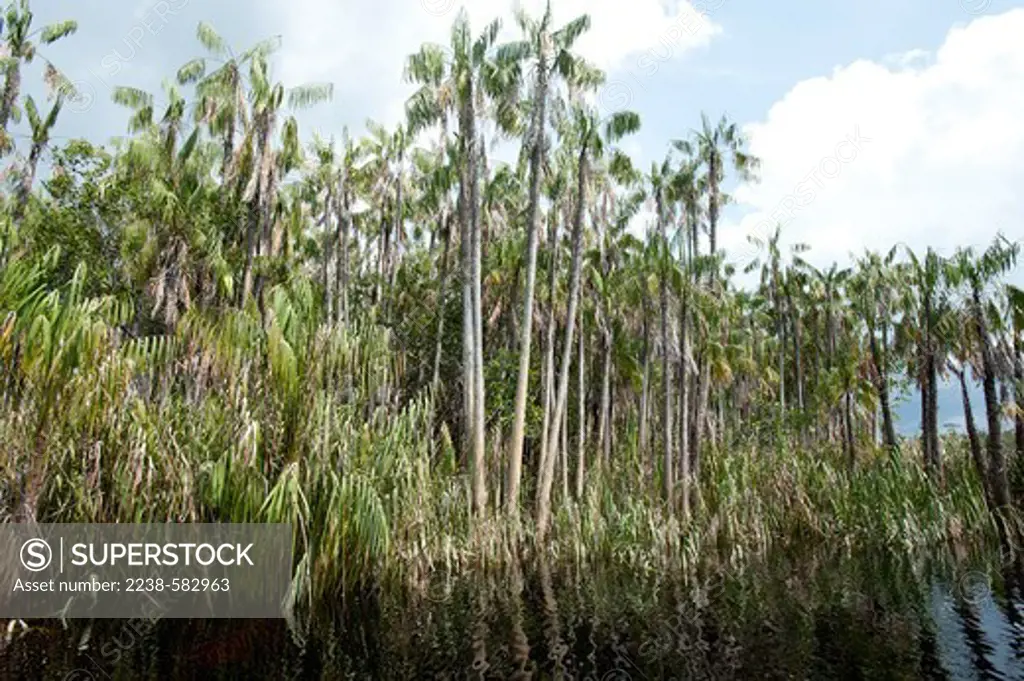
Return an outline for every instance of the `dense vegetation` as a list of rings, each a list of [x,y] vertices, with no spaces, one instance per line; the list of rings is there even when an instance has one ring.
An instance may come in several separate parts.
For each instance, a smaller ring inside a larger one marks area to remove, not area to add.
[[[639,115],[623,110],[600,120],[591,100],[604,75],[573,51],[589,19],[554,27],[549,17],[516,16],[522,39],[498,45],[499,22],[475,31],[464,13],[455,20],[448,45],[425,45],[408,57],[405,78],[416,86],[403,124],[393,131],[369,121],[363,139],[304,139],[292,110],[329,101],[327,84],[287,88],[272,77],[273,40],[235,51],[206,23],[197,28],[202,55],[182,66],[161,96],[121,87],[112,96],[130,111],[129,139],[112,147],[50,139],[73,89],[56,66],[46,64],[47,106],[22,93],[21,70],[44,45],[73,35],[74,21],[36,29],[26,0],[6,9],[1,122],[8,183],[0,216],[0,460],[7,517],[53,521],[288,521],[296,524],[296,582],[310,598],[388,573],[419,579],[432,567],[492,563],[527,549],[579,561],[613,559],[641,568],[719,560],[735,562],[794,541],[908,548],[996,532],[1013,536],[1019,492],[1013,473],[1024,452],[1022,296],[1004,280],[1015,265],[1019,245],[1001,239],[982,251],[864,253],[848,267],[814,268],[776,233],[754,242],[759,257],[737,264],[717,244],[728,185],[757,178],[739,127],[724,118],[672,141],[664,162],[640,170],[617,144],[640,127]],[[944,376],[962,385],[967,438],[939,434],[937,391]],[[921,438],[897,437],[892,403],[905,388],[921,391]],[[489,156],[497,140],[520,145],[518,163],[506,165]],[[975,424],[969,402],[981,383],[986,423]],[[755,287],[739,285],[738,269],[761,274]],[[31,131],[26,139],[13,132],[23,116]],[[49,158],[49,179],[36,177],[42,159]]]

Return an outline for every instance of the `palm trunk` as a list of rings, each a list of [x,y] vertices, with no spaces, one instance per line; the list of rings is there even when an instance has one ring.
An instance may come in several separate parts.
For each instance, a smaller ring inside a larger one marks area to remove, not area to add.
[[[600,403],[600,445],[603,463],[607,466],[610,462],[611,444],[611,402],[610,398],[611,388],[612,356],[612,339],[610,329],[604,328],[602,335],[603,354],[602,369],[602,385]]]
[[[679,421],[680,477],[682,514],[684,519],[688,517],[690,509],[690,454],[688,444],[688,438],[689,424],[688,420],[689,410],[688,370],[689,345],[688,328],[689,312],[687,303],[688,293],[684,290],[680,321],[680,335],[681,347],[679,367]]]
[[[672,406],[671,376],[668,340],[668,273],[667,269],[668,245],[666,219],[664,212],[662,190],[658,188],[656,198],[656,208],[660,240],[660,338],[662,357],[663,409],[662,437],[663,453],[663,492],[667,506],[671,510],[673,503],[673,471]]]
[[[520,342],[520,358],[515,399],[512,437],[510,445],[508,476],[508,509],[510,513],[518,513],[519,493],[522,470],[522,454],[524,438],[532,340],[532,325],[538,244],[538,220],[541,178],[541,168],[544,150],[544,133],[547,78],[547,69],[545,56],[542,52],[537,69],[537,97],[532,126],[533,146],[530,161],[530,181],[527,220],[527,271],[523,310],[523,320]],[[551,270],[554,270],[554,249],[551,250]]]
[[[349,244],[351,225],[351,216],[348,190],[343,186],[341,190],[341,200],[337,202],[340,209],[337,219],[340,232],[339,237],[340,246],[337,254],[336,271],[335,270],[338,310],[337,317],[346,329],[349,325]]]
[[[476,337],[474,282],[474,248],[475,212],[471,204],[475,195],[471,188],[474,182],[475,166],[474,148],[476,141],[473,122],[472,96],[463,103],[460,113],[461,136],[463,147],[463,171],[460,190],[459,212],[462,231],[463,325],[463,372],[465,449],[470,453],[472,488],[472,507],[477,516],[482,518],[486,505],[484,458],[483,448],[479,446],[476,398]]]
[[[561,434],[561,441],[559,462],[562,481],[562,504],[566,506],[570,498],[569,491],[569,468],[568,445],[568,400],[567,400],[560,417],[560,423],[559,427]]]
[[[785,319],[785,313],[780,294],[776,290],[776,312],[778,316],[777,324],[777,328],[779,344],[778,367],[779,381],[779,392],[780,418],[784,417],[786,408],[785,387],[785,354],[786,342]]]
[[[928,409],[928,361],[923,344],[919,352],[921,360],[921,366],[920,370],[921,376],[921,449],[926,469],[930,475],[934,475],[932,468],[934,459],[932,455],[932,439],[929,435],[931,427],[928,421],[932,414]]]
[[[554,317],[553,310],[549,308],[547,336],[552,345],[550,357],[546,354],[542,372],[543,395],[542,402],[543,406],[541,436],[539,446],[539,457],[542,462],[546,456],[548,436],[551,428],[554,394],[554,385],[555,379],[554,375],[553,338],[555,334],[556,321]]]
[[[334,236],[331,226],[331,216],[333,212],[333,191],[328,191],[324,207],[324,212],[322,217],[324,241],[324,248],[322,262],[322,283],[324,290],[324,303],[325,319],[329,325],[332,321],[334,308],[332,284],[329,274],[331,261],[334,255]]]
[[[475,328],[474,335],[474,398],[475,442],[474,447],[476,466],[475,495],[478,511],[482,515],[486,513],[487,501],[485,447],[485,390],[483,372],[483,343],[481,279],[482,273],[481,248],[481,235],[479,215],[479,174],[474,162],[470,186],[473,247],[472,258],[473,314]],[[475,158],[480,140],[474,145],[471,157]],[[475,118],[472,123],[475,131]]]
[[[374,304],[379,307],[383,299],[383,283],[385,275],[385,269],[386,255],[389,247],[388,242],[389,224],[386,214],[386,208],[382,207],[379,232],[377,239],[377,254],[376,273],[373,298]]]
[[[709,253],[712,257],[716,254],[717,236],[717,226],[719,214],[720,200],[720,194],[718,182],[718,155],[713,153],[709,159],[708,168],[709,187],[708,208],[708,215]]]
[[[246,257],[243,275],[243,284],[240,304],[244,305],[259,284],[255,280],[254,270],[256,266],[256,259],[260,252],[265,206],[272,201],[273,195],[269,193],[269,183],[262,169],[270,163],[269,154],[271,153],[269,142],[272,125],[272,120],[268,120],[264,114],[255,123],[257,129],[256,137],[259,154],[255,162],[253,172],[261,174],[256,183],[255,194],[249,203],[248,222],[246,233]]]
[[[249,204],[249,209],[246,214],[247,221],[246,230],[246,257],[243,272],[243,284],[239,304],[244,306],[251,296],[253,287],[253,272],[258,244],[259,212],[259,189]]]
[[[644,296],[643,315],[642,321],[643,327],[642,352],[642,360],[643,364],[640,403],[639,407],[638,450],[642,459],[646,459],[648,441],[649,415],[650,367],[651,369],[650,354],[649,324],[647,311],[646,296]]]
[[[584,140],[578,159],[578,184],[572,238],[571,276],[565,340],[562,356],[555,412],[561,414],[567,399],[570,364],[581,281],[582,261],[582,237],[586,192],[588,149],[588,140]],[[550,505],[551,489],[553,481],[553,467],[560,434],[560,422],[556,419],[555,426],[550,434],[546,457],[542,464],[538,493],[537,516],[537,538],[540,543],[545,538],[550,525],[551,509]]]
[[[983,391],[985,402],[988,431],[987,446],[989,460],[990,482],[994,501],[1000,518],[1010,506],[1010,495],[1005,456],[1002,449],[1001,418],[1001,410],[996,388],[997,368],[984,314],[981,298],[980,287],[977,282],[972,282],[972,303],[975,328],[981,344],[983,377]]]
[[[701,443],[706,425],[710,387],[710,358],[704,352],[701,363],[696,395],[697,402],[696,419],[693,444],[691,454],[691,474],[694,479],[699,479],[701,466]]]
[[[844,408],[843,412],[844,428],[844,438],[849,470],[852,473],[855,467],[856,457],[854,443],[852,408],[852,397],[849,384],[847,387],[844,397]]]
[[[230,179],[229,174],[231,169],[234,152],[235,118],[233,115],[224,136],[222,140],[222,162],[221,175],[222,185],[226,187]]]
[[[1015,431],[1016,467],[1024,466],[1024,359],[1021,354],[1024,350],[1020,332],[1015,330],[1014,334],[1013,357],[1014,379],[1014,398],[1016,405],[1014,420]]]
[[[930,349],[928,357],[928,387],[927,406],[929,414],[928,424],[929,428],[928,437],[930,442],[929,449],[932,459],[931,468],[940,481],[943,476],[942,471],[941,450],[938,435],[938,417],[937,394],[938,388],[937,363],[934,350]]]
[[[451,216],[446,214],[441,223],[444,243],[440,268],[440,276],[438,302],[437,306],[438,316],[432,379],[432,386],[435,391],[440,387],[440,371],[443,346],[448,271],[448,262],[451,237]]]
[[[582,305],[579,314],[579,320],[580,328],[578,350],[578,397],[577,449],[578,447],[575,486],[577,499],[582,499],[583,494],[585,470],[585,455],[586,433],[585,424],[586,420],[585,405],[585,357],[584,353],[585,337]]]
[[[883,443],[885,448],[889,450],[895,449],[897,445],[894,423],[892,415],[887,363],[879,347],[875,334],[874,327],[868,329],[870,349],[876,373],[876,388],[878,393],[883,423]],[[883,328],[883,343],[886,337]]]
[[[932,326],[932,291],[926,288],[924,292],[922,329],[923,337],[921,348],[922,366],[922,416],[924,457],[928,472],[936,480],[941,479],[941,458],[938,441],[937,406],[937,373],[933,331]]]
[[[387,263],[388,273],[387,280],[388,284],[387,295],[385,303],[389,306],[394,298],[392,294],[397,271],[401,261],[401,253],[400,248],[404,242],[404,209],[403,182],[404,148],[400,146],[398,156],[398,167],[395,179],[396,187],[395,203],[393,217],[392,239],[389,250]]]
[[[43,149],[43,143],[38,142],[34,142],[31,149],[26,170],[21,180],[15,205],[12,217],[14,222],[18,223],[23,219],[31,196],[31,192],[37,170],[37,166]]]
[[[546,454],[554,399],[555,369],[554,353],[557,324],[555,308],[555,296],[557,261],[557,211],[553,211],[549,221],[548,238],[548,251],[549,255],[548,272],[548,290],[547,325],[545,341],[543,374],[544,378],[543,413],[543,418],[540,448],[540,460],[543,461]]]
[[[967,366],[959,369],[951,367],[958,380],[960,388],[966,428],[971,455],[982,486],[983,494],[987,504],[991,507],[993,502],[988,467],[985,460],[979,436],[974,419],[973,412],[966,380]]]
[[[795,377],[797,397],[797,408],[802,413],[804,409],[803,376],[803,369],[801,355],[801,329],[799,312],[793,302],[792,295],[787,291],[787,307],[790,313],[790,320],[792,328],[792,336],[794,353],[795,371]]]

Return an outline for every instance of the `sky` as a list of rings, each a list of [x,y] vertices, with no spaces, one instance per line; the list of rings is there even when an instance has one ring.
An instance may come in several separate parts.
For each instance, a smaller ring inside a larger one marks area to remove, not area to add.
[[[725,212],[720,241],[732,260],[745,263],[757,254],[747,236],[764,236],[777,224],[783,225],[783,242],[809,244],[808,260],[820,266],[872,249],[886,250],[900,242],[918,250],[930,245],[947,255],[957,244],[985,246],[1000,232],[1017,240],[1024,232],[1024,0],[876,0],[811,2],[736,0],[554,0],[553,13],[558,26],[587,11],[593,27],[578,43],[578,52],[606,70],[609,78],[594,100],[604,113],[630,109],[641,114],[643,128],[623,145],[644,168],[666,156],[670,140],[689,137],[705,111],[714,121],[723,115],[740,124],[761,164],[758,182],[731,187],[734,204]],[[238,50],[269,36],[281,35],[282,48],[275,58],[276,74],[287,85],[332,81],[334,100],[298,115],[303,130],[338,136],[344,126],[359,135],[368,117],[394,126],[413,87],[401,80],[405,57],[425,42],[445,42],[453,19],[464,3],[476,32],[495,17],[504,19],[503,40],[517,37],[509,0],[378,0],[369,3],[350,0],[48,0],[34,3],[39,24],[69,18],[79,20],[79,34],[41,51],[76,83],[81,95],[67,106],[54,135],[103,141],[126,132],[127,114],[109,101],[113,85],[133,85],[153,92],[187,60],[203,53],[194,33],[199,20],[208,21]],[[522,0],[524,9],[538,15],[543,0]]]

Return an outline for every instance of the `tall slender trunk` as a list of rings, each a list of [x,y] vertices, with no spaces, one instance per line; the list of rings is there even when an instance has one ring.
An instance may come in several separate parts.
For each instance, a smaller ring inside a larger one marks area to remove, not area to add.
[[[349,281],[350,277],[349,248],[349,243],[351,227],[351,214],[349,194],[348,190],[343,183],[340,193],[340,200],[336,200],[339,210],[337,217],[338,223],[340,248],[336,256],[336,272],[335,270],[338,309],[337,318],[346,330],[349,325]]]
[[[562,481],[562,501],[563,505],[567,505],[570,498],[569,481],[569,465],[568,446],[569,442],[568,433],[568,400],[567,400],[559,417],[560,421],[561,442],[559,463]]]
[[[398,166],[395,178],[396,189],[395,194],[395,202],[393,214],[392,240],[389,251],[387,264],[388,272],[387,280],[388,286],[385,304],[390,305],[394,297],[392,293],[397,272],[401,259],[400,247],[404,244],[404,199],[403,190],[404,144],[399,148],[398,159]]]
[[[970,452],[983,490],[984,498],[990,507],[993,502],[988,468],[982,448],[974,417],[966,378],[967,366],[965,365],[960,368],[951,366],[950,368],[957,377],[959,383]]]
[[[929,449],[932,458],[931,469],[940,481],[943,477],[942,468],[941,449],[938,434],[938,417],[937,394],[938,390],[937,361],[933,347],[929,351],[927,364],[928,370],[928,383],[927,406],[929,417],[928,423],[929,427],[928,437],[930,442]]]
[[[474,388],[475,392],[474,402],[475,440],[474,448],[476,464],[475,475],[477,479],[475,494],[478,509],[481,514],[486,513],[488,498],[486,484],[485,435],[485,390],[483,370],[482,280],[482,243],[479,214],[479,172],[474,162],[470,186],[471,203],[470,210],[473,227],[472,233],[473,239],[472,268],[474,336],[474,359],[473,366],[475,374]],[[471,155],[475,158],[476,150],[482,147],[482,142],[478,139]]]
[[[790,313],[790,320],[792,328],[792,335],[794,354],[796,391],[797,395],[797,407],[800,412],[804,411],[803,369],[801,351],[801,347],[802,343],[800,317],[797,307],[794,305],[791,293],[787,292],[787,307]]]
[[[552,418],[554,394],[554,360],[552,351],[551,357],[545,356],[541,379],[543,387],[542,408],[542,424],[539,448],[539,458],[543,461],[546,456],[548,437],[552,424]],[[553,312],[548,316],[548,336],[554,338],[556,323]]]
[[[856,457],[854,443],[853,427],[852,404],[852,396],[850,387],[848,384],[846,390],[844,397],[844,408],[843,412],[844,430],[844,440],[849,469],[852,474],[855,467]]]
[[[888,368],[886,359],[878,345],[873,325],[868,328],[870,350],[876,373],[876,387],[878,394],[883,423],[883,443],[885,448],[889,450],[895,449],[897,445],[894,423],[892,414],[888,375]],[[883,326],[883,343],[885,343],[886,335]]]
[[[701,444],[706,425],[710,387],[710,357],[704,352],[700,364],[700,373],[697,383],[697,388],[695,396],[697,401],[696,419],[691,456],[691,476],[695,479],[699,479],[701,467]],[[700,501],[698,497],[695,501]]]
[[[548,249],[549,257],[547,282],[548,286],[547,325],[545,341],[543,373],[544,379],[543,410],[543,417],[540,447],[540,461],[546,456],[548,438],[551,422],[551,412],[553,408],[555,377],[555,368],[554,353],[557,324],[555,308],[555,297],[557,262],[557,210],[553,210],[550,218],[548,232]]]
[[[709,252],[712,257],[716,254],[717,236],[717,227],[720,205],[720,190],[718,182],[719,172],[719,158],[717,153],[713,153],[709,158],[708,169],[708,177],[710,180],[708,184],[709,193],[708,202]],[[714,277],[717,272],[713,272],[711,277]]]
[[[937,394],[937,376],[935,340],[932,325],[933,308],[932,291],[926,288],[923,295],[923,310],[922,329],[923,337],[920,350],[922,362],[922,408],[923,450],[926,467],[930,475],[936,480],[941,479],[941,456],[938,439]]]
[[[1022,354],[1024,350],[1024,343],[1021,338],[1021,332],[1015,329],[1014,333],[1013,354],[1014,388],[1014,399],[1016,406],[1014,419],[1015,435],[1016,467],[1024,466],[1024,358]]]
[[[922,341],[919,351],[920,397],[921,419],[921,440],[923,463],[929,475],[933,475],[933,457],[931,453],[930,424],[929,425],[930,412],[928,408],[928,396],[929,388],[928,381],[929,374],[927,366],[926,350]]]
[[[784,417],[786,408],[785,359],[786,337],[785,311],[782,297],[777,288],[776,289],[776,301],[777,327],[779,346],[778,364],[780,417]],[[778,284],[776,280],[776,287],[778,287]]]
[[[249,201],[246,217],[246,233],[245,244],[246,256],[243,271],[243,285],[240,294],[239,304],[244,306],[252,294],[253,284],[253,273],[258,243],[260,193],[257,187],[256,195]]]
[[[649,407],[650,373],[651,364],[650,359],[650,339],[649,322],[646,295],[644,295],[642,322],[643,326],[642,349],[642,365],[643,363],[639,415],[638,440],[637,447],[642,459],[646,460],[647,448],[649,437]]]
[[[382,206],[380,224],[380,230],[378,236],[376,275],[374,283],[374,292],[373,297],[374,305],[380,306],[383,299],[383,282],[385,277],[386,267],[386,258],[389,247],[388,233],[390,229],[384,206]]]
[[[537,67],[536,104],[532,125],[533,145],[530,161],[530,181],[527,218],[526,289],[524,293],[523,316],[520,343],[520,358],[515,399],[512,438],[510,444],[508,471],[508,511],[518,514],[519,492],[522,470],[522,453],[524,440],[532,339],[532,325],[538,244],[538,220],[542,164],[544,151],[544,133],[547,81],[548,75],[543,43]],[[555,253],[552,249],[551,271],[554,270]]]
[[[276,167],[272,164],[266,176],[265,190],[261,192],[260,227],[258,234],[258,241],[257,254],[266,257],[272,257],[271,246],[271,234],[275,219],[274,208],[274,203],[278,194],[278,177]],[[261,313],[261,317],[265,317],[264,289],[267,279],[266,273],[261,270],[256,273],[254,284],[254,294]]]
[[[484,425],[484,403],[480,275],[481,269],[480,257],[479,200],[479,180],[477,164],[477,152],[478,140],[475,128],[474,92],[471,84],[462,108],[460,125],[465,146],[464,213],[466,240],[464,253],[466,261],[464,293],[464,324],[469,328],[464,333],[468,336],[469,346],[464,352],[468,352],[468,369],[466,377],[466,388],[471,394],[468,404],[468,423],[469,441],[472,453],[472,486],[473,506],[478,518],[486,515],[487,503],[485,438]]]
[[[26,169],[19,184],[16,200],[12,216],[14,222],[17,223],[23,219],[31,196],[31,192],[37,170],[37,166],[44,146],[43,142],[34,142],[31,149]]]
[[[991,341],[989,336],[981,298],[980,284],[975,280],[972,284],[972,309],[975,327],[981,346],[983,377],[983,389],[988,430],[987,443],[990,476],[993,498],[1000,518],[1010,505],[1009,485],[1005,457],[1002,447],[1002,437],[1001,410],[996,387],[997,369]]]
[[[584,139],[578,158],[578,183],[572,239],[571,275],[565,340],[562,356],[555,412],[560,413],[563,409],[567,399],[570,364],[581,281],[582,259],[582,235],[586,196],[588,153],[588,139]],[[561,424],[556,418],[555,425],[550,434],[546,458],[542,463],[540,482],[538,489],[537,520],[537,541],[543,541],[549,529],[551,512],[550,503],[554,460],[557,450]]]
[[[440,384],[440,371],[442,356],[445,321],[445,315],[448,271],[448,262],[451,237],[451,214],[445,214],[441,221],[444,243],[440,268],[440,277],[437,310],[438,316],[432,379],[431,385],[436,392]]]
[[[689,313],[687,300],[689,294],[684,290],[680,322],[680,335],[681,347],[679,367],[679,432],[681,503],[683,518],[687,518],[690,510],[690,453],[688,445],[689,429],[689,399],[688,372],[689,342],[688,329]]]
[[[232,163],[234,155],[234,141],[236,126],[236,116],[232,115],[222,141],[222,162],[221,175],[222,185],[226,187],[229,183],[230,178],[229,174],[232,169]],[[234,83],[232,83],[232,89],[234,89]]]
[[[664,202],[661,188],[657,188],[656,207],[660,241],[659,255],[660,285],[660,339],[662,356],[663,420],[662,424],[663,466],[663,492],[667,506],[671,510],[673,502],[673,455],[672,420],[672,395],[670,361],[668,338],[668,248],[667,229]]]
[[[481,418],[483,405],[479,403],[477,376],[478,345],[476,315],[476,249],[477,213],[475,202],[477,197],[475,156],[476,136],[472,91],[463,102],[460,112],[460,125],[463,148],[463,173],[460,190],[460,220],[462,224],[463,286],[463,340],[465,435],[466,449],[470,452],[473,510],[479,518],[486,513],[487,498],[483,424]]]
[[[610,462],[611,442],[611,402],[610,398],[611,388],[612,358],[612,338],[610,329],[606,327],[602,332],[602,348],[603,352],[602,369],[602,383],[600,403],[600,445],[603,463],[607,466]]]
[[[585,404],[585,357],[584,353],[585,337],[583,310],[580,305],[579,318],[580,331],[578,346],[578,383],[577,387],[578,393],[577,398],[578,404],[577,443],[577,463],[575,485],[577,499],[582,499],[583,494],[585,470],[586,421]]]
[[[334,199],[333,190],[329,190],[326,199],[322,218],[324,245],[322,261],[322,283],[324,291],[324,302],[325,320],[331,324],[334,310],[332,282],[330,276],[330,263],[334,256],[334,242],[335,236],[332,229],[331,220]]]
[[[248,203],[246,237],[245,241],[246,255],[243,273],[243,283],[240,299],[240,305],[245,305],[254,289],[254,271],[260,248],[260,237],[265,203],[272,200],[272,195],[268,197],[266,177],[261,175],[256,182],[255,194]],[[269,139],[272,123],[264,114],[255,123],[257,130],[256,135],[258,156],[254,165],[254,172],[263,173],[260,169],[266,164],[265,157],[269,152]]]

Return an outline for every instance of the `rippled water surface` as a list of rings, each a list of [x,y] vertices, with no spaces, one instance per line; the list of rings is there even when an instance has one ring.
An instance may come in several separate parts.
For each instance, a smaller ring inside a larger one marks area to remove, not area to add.
[[[733,575],[727,570],[689,582],[666,575],[645,577],[633,570],[582,571],[535,564],[457,582],[439,578],[417,594],[377,589],[351,599],[301,632],[282,621],[110,621],[55,623],[35,622],[30,632],[7,643],[0,657],[2,678],[90,680],[123,679],[529,679],[582,678],[598,680],[683,679],[1024,679],[1024,602],[1021,597],[1022,569],[991,559],[957,563],[867,556],[857,560],[794,559]]]

